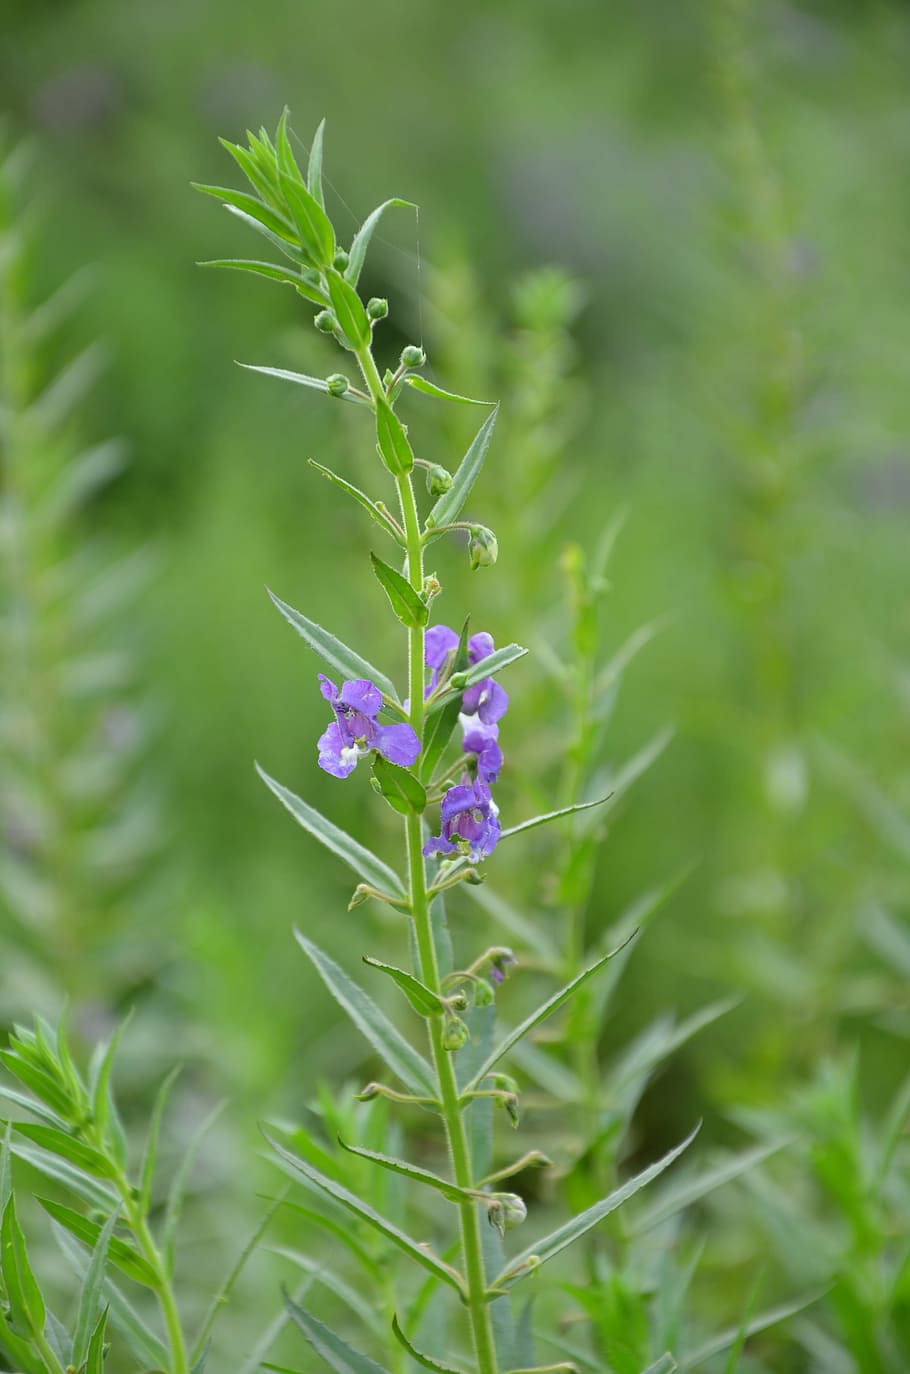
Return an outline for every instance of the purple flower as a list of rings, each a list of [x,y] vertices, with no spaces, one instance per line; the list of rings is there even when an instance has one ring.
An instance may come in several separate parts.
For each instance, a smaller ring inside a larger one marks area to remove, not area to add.
[[[432,675],[426,694],[436,689],[440,673],[449,654],[457,648],[460,638],[453,629],[444,625],[436,625],[427,630],[425,637],[425,664],[432,669]]]
[[[500,837],[498,811],[492,800],[489,786],[478,778],[473,784],[461,784],[450,789],[441,800],[441,834],[428,840],[423,850],[424,855],[450,856],[457,855],[468,857],[474,863],[488,857],[493,852]]]
[[[345,778],[352,772],[360,758],[376,750],[392,763],[407,767],[414,763],[420,751],[420,742],[413,728],[404,722],[385,726],[378,724],[376,718],[382,706],[382,697],[378,688],[370,680],[354,680],[343,683],[340,693],[331,680],[320,673],[320,689],[323,696],[331,705],[337,719],[327,727],[318,742],[320,768],[336,777]]]
[[[461,715],[460,719],[464,732],[462,746],[465,753],[474,753],[477,758],[477,775],[483,782],[491,784],[496,782],[503,763],[503,755],[498,743],[499,727],[497,723],[487,724],[476,716]]]

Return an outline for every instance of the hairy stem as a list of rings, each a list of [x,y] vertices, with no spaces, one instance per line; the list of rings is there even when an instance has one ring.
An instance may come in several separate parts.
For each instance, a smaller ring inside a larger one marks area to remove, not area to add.
[[[461,1237],[467,1287],[467,1302],[477,1363],[477,1374],[497,1374],[496,1354],[487,1297],[479,1211],[472,1201],[459,1202]],[[475,1188],[471,1156],[452,1055],[444,1048],[442,1021],[438,1018],[429,1018],[428,1025],[442,1115],[455,1182],[464,1189]],[[423,839],[420,816],[411,815],[406,818],[406,834],[410,901],[419,961],[418,975],[430,990],[442,996],[443,989],[433,932],[422,847]],[[409,582],[419,594],[423,585],[423,537],[410,473],[396,477],[403,526],[405,531]],[[418,625],[408,631],[408,675],[411,725],[420,737],[424,721],[424,628]],[[385,395],[381,380],[369,347],[356,353],[366,383],[375,401]]]

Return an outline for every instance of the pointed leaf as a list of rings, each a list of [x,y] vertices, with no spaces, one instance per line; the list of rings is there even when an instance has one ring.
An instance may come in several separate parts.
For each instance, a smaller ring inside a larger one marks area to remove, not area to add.
[[[462,690],[483,680],[494,676],[504,668],[527,655],[528,650],[515,642],[495,651],[477,663],[469,666],[458,679],[458,690]]]
[[[293,152],[287,131],[289,118],[289,111],[287,105],[282,112],[276,132],[275,147],[278,168],[293,180],[303,184],[303,177]]]
[[[408,628],[417,628],[426,624],[429,616],[429,609],[416,590],[401,574],[371,553],[370,557],[375,575],[386,593],[393,610],[401,622]]]
[[[244,369],[285,380],[317,390],[325,394],[329,394],[327,380],[278,368],[239,363]],[[354,394],[350,389],[337,398],[359,405],[365,405],[369,404],[364,398]]]
[[[104,1281],[109,1247],[119,1216],[119,1207],[111,1215],[100,1230],[83,1282],[73,1338],[73,1352],[72,1363],[78,1369],[86,1359],[92,1334],[95,1329],[101,1309]]]
[[[398,1321],[397,1314],[393,1314],[392,1323],[393,1334],[406,1351],[417,1363],[437,1374],[461,1374],[463,1373],[454,1367],[443,1363],[417,1350],[409,1341],[402,1330]]]
[[[226,1100],[222,1100],[213,1106],[191,1136],[178,1167],[173,1176],[168,1194],[162,1231],[160,1247],[166,1258],[169,1275],[174,1271],[174,1241],[190,1176],[202,1146],[209,1133],[226,1106]]]
[[[427,518],[427,528],[447,525],[456,520],[470,493],[483,464],[497,418],[498,403],[483,423],[454,475],[452,487],[438,498]]]
[[[785,1303],[761,1313],[749,1322],[745,1333],[748,1338],[801,1312],[818,1301],[824,1293],[816,1292],[789,1303]],[[740,1337],[741,1329],[739,1325],[728,1329],[706,1342],[691,1353],[680,1358],[678,1367],[681,1374],[685,1374],[703,1364],[717,1354],[729,1348]]]
[[[104,1366],[104,1353],[106,1326],[110,1309],[105,1308],[99,1317],[90,1338],[86,1357],[85,1374],[103,1374]]]
[[[356,290],[340,273],[331,268],[327,274],[328,289],[333,308],[342,332],[355,349],[368,347],[372,337],[371,325],[362,302]]]
[[[5,1124],[3,1140],[0,1150],[0,1216],[4,1212],[12,1191],[11,1184],[11,1124],[8,1120]]]
[[[11,1050],[2,1050],[0,1054],[0,1062],[48,1107],[65,1119],[69,1118],[72,1108],[69,1096],[53,1077],[33,1063]],[[36,1108],[28,1107],[36,1115],[40,1114]]]
[[[420,375],[409,375],[404,379],[406,385],[417,391],[435,398],[470,405],[491,406],[497,403],[472,398],[448,391],[440,387]]]
[[[790,1142],[780,1141],[766,1146],[759,1146],[734,1156],[717,1167],[684,1180],[679,1186],[661,1196],[634,1219],[631,1230],[634,1234],[639,1235],[661,1223],[720,1187],[754,1168]]]
[[[429,1064],[358,985],[317,946],[299,931],[295,930],[296,939],[313,964],[329,991],[377,1053],[412,1092],[420,1096],[435,1098],[437,1094],[435,1078]]]
[[[393,198],[384,202],[369,215],[355,235],[351,246],[348,265],[343,273],[352,286],[357,286],[364,263],[368,247],[376,227],[385,210],[394,207],[418,209],[415,204],[399,198]]]
[[[310,192],[319,205],[324,207],[324,199],[322,185],[323,146],[324,139],[325,119],[323,118],[320,122],[315,133],[309,154],[307,174],[307,185]]]
[[[296,246],[298,239],[294,226],[255,196],[228,188],[195,183],[191,183],[194,189],[219,198],[226,206],[235,208],[265,227],[274,235],[285,242]]]
[[[299,273],[270,262],[233,258],[197,261],[197,266],[227,269],[249,272],[285,284],[291,285],[316,304],[325,305],[326,297],[303,280]]]
[[[78,1168],[99,1178],[111,1179],[116,1177],[116,1167],[103,1153],[56,1128],[39,1124],[19,1122],[14,1125],[16,1132],[48,1151],[65,1159]]]
[[[548,823],[551,821],[605,804],[613,794],[612,793],[589,802],[576,804],[531,818],[514,826],[503,830],[501,838],[507,838]]]
[[[151,1208],[153,1184],[161,1126],[166,1105],[172,1087],[181,1070],[181,1066],[176,1064],[166,1076],[158,1089],[150,1118],[149,1129],[142,1163],[139,1199],[142,1213],[147,1215]]]
[[[442,999],[423,984],[412,974],[368,956],[362,956],[364,963],[385,973],[394,980],[405,994],[415,1011],[425,1017],[443,1015],[445,1008]]]
[[[507,1268],[494,1280],[493,1288],[511,1282],[550,1260],[596,1225],[668,1168],[693,1141],[698,1131],[697,1127],[688,1137],[659,1160],[628,1181],[604,1199],[578,1214],[511,1260]]]
[[[380,397],[375,400],[375,413],[377,440],[380,453],[389,471],[396,476],[405,475],[413,469],[414,457],[404,426],[387,401]]]
[[[289,242],[285,238],[274,233],[256,218],[234,205],[228,204],[224,207],[234,216],[265,238],[273,247],[299,266],[304,266],[305,260],[297,244],[296,236]],[[321,297],[319,303],[324,303]]]
[[[351,1347],[338,1335],[299,1306],[285,1293],[285,1302],[291,1319],[320,1357],[338,1374],[385,1374],[381,1367],[367,1356]]]
[[[312,1184],[326,1193],[391,1241],[424,1268],[456,1290],[460,1296],[464,1296],[463,1283],[458,1275],[426,1248],[418,1243],[340,1184],[322,1174],[288,1151],[266,1133],[266,1138],[279,1156]]]
[[[260,199],[269,204],[280,197],[274,160],[267,161],[259,158],[256,149],[252,146],[248,148],[231,142],[223,138],[219,138],[219,143],[230,154],[254,189]]]
[[[13,1155],[24,1160],[40,1172],[58,1182],[89,1205],[108,1215],[118,1204],[119,1199],[112,1191],[63,1159],[30,1145],[23,1145],[14,1139],[12,1146]]]
[[[276,1213],[284,1203],[290,1190],[290,1184],[287,1189],[274,1200],[255,1227],[242,1248],[226,1277],[215,1294],[206,1313],[193,1346],[190,1358],[194,1365],[205,1358],[208,1347],[210,1333],[219,1314],[227,1305],[249,1259],[256,1249]]]
[[[358,488],[345,480],[331,470],[312,459],[308,459],[309,464],[329,480],[355,499],[370,514],[371,518],[393,538],[398,544],[403,546],[400,533],[392,522],[388,515],[383,512],[376,503]]]
[[[272,778],[257,764],[256,769],[262,779],[300,825],[346,863],[366,882],[399,898],[406,897],[404,886],[395,872],[368,850]]]
[[[424,1184],[438,1191],[451,1202],[475,1202],[476,1198],[468,1191],[420,1167],[384,1154],[346,1144],[339,1136],[339,1144],[350,1153],[375,1163],[388,1170]]]
[[[667,1352],[659,1358],[656,1362],[649,1365],[647,1369],[643,1370],[640,1374],[673,1374],[679,1367],[671,1354]]]
[[[292,215],[304,252],[317,268],[327,268],[331,265],[335,252],[335,238],[332,226],[322,207],[304,185],[283,172],[279,171],[280,186]]]
[[[36,1281],[29,1262],[24,1236],[16,1214],[15,1198],[12,1194],[7,1201],[0,1224],[0,1265],[8,1303],[15,1323],[39,1337],[44,1333],[46,1310],[41,1291]]]
[[[285,603],[269,591],[269,596],[279,611],[325,662],[340,673],[347,680],[368,679],[376,685],[382,694],[394,702],[399,701],[393,684],[385,675],[327,631]]]
[[[578,975],[560,990],[554,994],[497,1045],[479,1068],[467,1086],[467,1090],[475,1089],[495,1065],[502,1058],[525,1036],[535,1027],[565,1004],[584,984],[604,967],[620,950],[616,949],[604,956]]]
[[[97,1249],[102,1236],[102,1228],[98,1223],[62,1204],[42,1197],[36,1197],[39,1203],[50,1216],[90,1249]],[[159,1278],[153,1267],[136,1249],[121,1239],[112,1236],[108,1243],[109,1258],[129,1277],[137,1282],[153,1289],[159,1288]]]

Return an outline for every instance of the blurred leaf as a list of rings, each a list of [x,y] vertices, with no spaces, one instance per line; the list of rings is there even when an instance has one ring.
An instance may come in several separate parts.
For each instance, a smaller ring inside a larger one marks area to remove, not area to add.
[[[417,391],[435,398],[464,404],[484,406],[490,406],[498,403],[475,399],[445,390],[421,376],[411,374],[404,379],[406,385]]]
[[[427,528],[445,526],[456,520],[469,496],[482,467],[490,442],[499,411],[498,403],[485,420],[466,453],[453,477],[453,483],[450,489],[439,497],[426,519]],[[439,534],[431,534],[428,543]]]
[[[2,1050],[0,1054],[0,1060],[10,1072],[34,1092],[40,1103],[45,1104],[65,1120],[69,1118],[72,1108],[72,1104],[67,1093],[47,1072],[10,1050]],[[36,1106],[23,1102],[34,1115],[46,1115]],[[0,1088],[0,1094],[10,1099],[10,1090]]]
[[[44,1332],[46,1310],[41,1291],[36,1281],[29,1262],[24,1235],[18,1221],[14,1195],[9,1195],[0,1222],[0,1268],[11,1313],[16,1324],[40,1337]]]
[[[81,1170],[102,1179],[112,1179],[116,1177],[116,1168],[108,1158],[98,1150],[55,1128],[33,1123],[17,1122],[14,1127],[17,1132],[50,1153],[60,1156]]]
[[[273,1252],[282,1259],[286,1259],[323,1286],[349,1308],[375,1335],[384,1336],[383,1325],[375,1305],[370,1299],[369,1289],[366,1296],[348,1282],[336,1271],[326,1264],[323,1258],[315,1259],[285,1247],[276,1247]]]
[[[42,1197],[35,1198],[50,1216],[91,1250],[97,1250],[101,1241],[103,1228],[97,1223],[61,1203]],[[108,1242],[108,1253],[110,1258],[128,1277],[154,1290],[160,1286],[157,1273],[148,1261],[133,1247],[117,1237],[111,1236]]]
[[[376,685],[384,696],[397,703],[398,698],[392,683],[385,675],[327,631],[285,603],[269,591],[269,595],[275,606],[311,647],[329,666],[337,670],[347,680],[368,679]]]
[[[221,1311],[226,1308],[245,1267],[275,1215],[287,1198],[289,1187],[274,1200],[252,1231],[226,1276],[213,1297],[204,1317],[190,1354],[190,1361],[194,1365],[205,1357],[211,1331]]]
[[[345,1341],[329,1328],[308,1314],[285,1293],[285,1302],[292,1320],[319,1356],[338,1374],[386,1374],[371,1358],[349,1346]]]
[[[440,996],[427,988],[413,974],[368,956],[361,956],[364,963],[383,972],[393,980],[405,994],[415,1011],[426,1017],[443,1015],[444,1005]]]
[[[387,514],[382,511],[376,503],[358,488],[319,463],[312,459],[308,459],[309,464],[329,480],[354,498],[370,515],[373,520],[400,545],[402,544],[400,532],[396,528]]]
[[[191,1136],[178,1166],[174,1173],[168,1193],[159,1251],[166,1257],[167,1270],[169,1277],[174,1271],[174,1244],[189,1178],[204,1142],[227,1103],[223,1100],[214,1105]]]
[[[311,1183],[347,1208],[403,1251],[424,1268],[463,1295],[463,1286],[459,1276],[426,1248],[407,1235],[355,1195],[339,1184],[319,1172],[291,1153],[265,1133],[269,1143],[279,1156]]]
[[[680,1185],[663,1194],[636,1216],[631,1223],[632,1232],[639,1235],[656,1226],[732,1180],[751,1170],[789,1143],[782,1141],[770,1145],[757,1147],[734,1156],[718,1166],[684,1180]]]
[[[401,622],[408,628],[416,628],[426,624],[429,616],[428,607],[419,594],[401,574],[371,553],[371,560],[374,573],[387,595],[393,610]]]
[[[100,1229],[83,1282],[73,1337],[73,1347],[72,1362],[78,1369],[86,1359],[93,1332],[96,1328],[101,1307],[108,1252],[114,1229],[119,1219],[119,1207],[111,1215]]]
[[[339,1137],[341,1147],[352,1154],[377,1164],[383,1168],[430,1187],[440,1192],[450,1203],[467,1202],[475,1204],[477,1200],[472,1193],[418,1166],[387,1155],[347,1144]]]
[[[85,1374],[103,1374],[104,1368],[104,1347],[108,1310],[106,1307],[98,1319],[89,1342],[86,1359]]]
[[[669,1352],[663,1355],[655,1362],[642,1371],[642,1374],[673,1374],[678,1368],[678,1364]]]
[[[697,1127],[686,1139],[662,1158],[631,1179],[604,1199],[578,1214],[511,1260],[506,1268],[493,1282],[492,1286],[498,1287],[524,1276],[561,1252],[662,1173],[688,1148],[699,1131]]]
[[[501,840],[548,823],[554,820],[569,815],[588,810],[594,807],[600,806],[607,802],[612,794],[588,802],[579,803],[531,818],[515,826],[504,829],[501,834]]]
[[[257,772],[270,789],[304,828],[346,863],[363,879],[374,886],[401,898],[407,896],[398,875],[369,851],[272,778],[257,764]]]
[[[737,1325],[729,1328],[700,1346],[693,1352],[679,1358],[678,1367],[681,1374],[698,1367],[714,1356],[727,1350],[741,1337],[741,1326]],[[820,1294],[817,1293],[768,1310],[749,1321],[745,1334],[748,1338],[802,1311],[818,1301]]]
[[[427,1355],[420,1352],[412,1345],[403,1332],[399,1323],[397,1314],[393,1314],[392,1321],[392,1330],[395,1337],[412,1358],[420,1365],[432,1371],[436,1374],[463,1374],[454,1367],[440,1362]]]
[[[618,951],[614,951],[605,955],[595,963],[578,975],[559,991],[555,993],[498,1044],[474,1074],[467,1088],[474,1089],[502,1057],[535,1027],[569,1001],[574,994],[592,977],[601,970]]]
[[[108,1276],[104,1281],[104,1295],[109,1305],[111,1318],[130,1350],[143,1368],[166,1370],[170,1362],[168,1351],[161,1341],[149,1330],[130,1303]],[[77,1277],[83,1277],[88,1263],[85,1250],[63,1226],[53,1223],[54,1236],[64,1255]]]
[[[313,377],[303,374],[278,368],[240,363],[239,365],[244,369],[285,380],[317,390],[325,394],[330,394],[326,379]],[[357,405],[368,406],[369,402],[350,388],[339,396],[331,399],[341,399]]]
[[[2,1146],[0,1146],[0,1216],[4,1212],[11,1194],[11,1124],[8,1120],[5,1124]]]
[[[300,931],[295,929],[296,939],[313,964],[329,991],[374,1049],[411,1092],[435,1099],[437,1092],[435,1078],[431,1067],[423,1057],[400,1033],[368,995],[333,961]]]
[[[91,1206],[99,1209],[106,1217],[121,1201],[115,1193],[63,1159],[39,1149],[21,1144],[14,1139],[12,1146],[13,1155],[24,1160],[38,1171],[60,1183],[66,1188]]]
[[[410,202],[399,198],[393,198],[384,202],[369,215],[355,235],[351,245],[348,264],[343,274],[353,287],[357,287],[371,239],[379,221],[386,209],[394,207],[417,209],[417,206]]]
[[[170,1092],[181,1070],[181,1065],[175,1065],[161,1082],[152,1108],[140,1176],[139,1203],[143,1215],[147,1215],[151,1208],[152,1192],[162,1120]]]

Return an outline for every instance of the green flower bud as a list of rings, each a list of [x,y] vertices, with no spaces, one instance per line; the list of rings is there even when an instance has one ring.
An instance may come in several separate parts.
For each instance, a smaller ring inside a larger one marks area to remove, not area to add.
[[[337,272],[343,273],[349,264],[349,254],[343,250],[339,249],[335,254],[333,261],[333,266]]]
[[[525,1221],[527,1217],[527,1209],[522,1197],[513,1193],[503,1193],[497,1195],[497,1200],[500,1204],[502,1209],[504,1229],[512,1229]]]
[[[341,397],[347,392],[350,386],[350,380],[343,374],[332,374],[326,380],[327,387],[329,395],[335,397]]]
[[[519,1124],[519,1103],[517,1094],[508,1094],[503,1100],[503,1105],[510,1119],[510,1124],[516,1129]]]
[[[467,995],[463,989],[459,989],[446,1000],[450,1008],[455,1011],[461,1011],[466,1009],[468,1005]]]
[[[498,541],[492,531],[486,527],[479,525],[474,525],[470,529],[469,550],[470,565],[473,571],[482,566],[491,566],[496,563],[498,556]]]
[[[319,312],[314,319],[314,325],[318,331],[328,334],[334,333],[339,330],[338,321],[334,313],[330,310],[326,309]]]
[[[464,872],[463,880],[470,885],[480,886],[486,882],[486,874],[480,873],[472,867]]]
[[[402,351],[400,359],[401,366],[410,369],[422,368],[426,362],[426,354],[421,346],[413,345],[408,345]]]
[[[367,901],[371,895],[365,884],[358,884],[353,893],[347,908],[350,911]]]
[[[457,1016],[446,1017],[442,1038],[443,1048],[450,1053],[460,1050],[470,1039],[467,1025]]]
[[[426,474],[426,485],[428,493],[432,496],[440,496],[451,489],[453,482],[452,474],[442,466],[437,464],[427,465]]]
[[[478,978],[474,985],[474,1003],[476,1007],[486,1006],[492,1004],[494,1000],[494,990],[492,986],[486,979]]]
[[[373,1100],[380,1095],[381,1089],[380,1085],[375,1082],[371,1082],[359,1093],[355,1095],[355,1100],[360,1101],[369,1101]]]
[[[383,385],[387,390],[392,384],[395,378],[392,369],[386,368],[383,377]]]
[[[389,311],[388,301],[386,299],[373,297],[368,302],[366,306],[366,312],[369,319],[373,321],[377,321],[384,318],[388,315]]]
[[[428,574],[424,580],[422,597],[427,605],[437,596],[441,593],[442,589],[441,584],[435,574]]]

